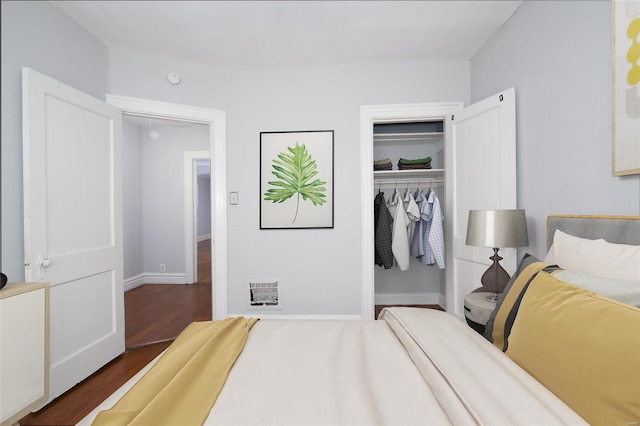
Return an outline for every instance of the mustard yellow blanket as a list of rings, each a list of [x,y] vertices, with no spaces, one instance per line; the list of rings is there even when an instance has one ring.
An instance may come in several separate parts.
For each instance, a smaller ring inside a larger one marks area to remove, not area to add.
[[[111,409],[99,412],[92,425],[200,425],[204,422],[225,382],[229,372],[243,348],[249,331],[257,319],[249,319],[240,317],[217,321],[195,322],[189,325],[178,337],[157,362]]]

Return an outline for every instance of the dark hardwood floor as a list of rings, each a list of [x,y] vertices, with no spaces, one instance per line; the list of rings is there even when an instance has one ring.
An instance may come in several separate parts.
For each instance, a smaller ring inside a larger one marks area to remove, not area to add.
[[[81,420],[105,399],[165,349],[178,334],[192,321],[211,320],[211,244],[209,239],[198,243],[198,283],[191,285],[142,285],[125,293],[125,352],[37,412],[28,415],[19,421],[20,425],[39,425],[43,426],[66,425],[74,425]]]

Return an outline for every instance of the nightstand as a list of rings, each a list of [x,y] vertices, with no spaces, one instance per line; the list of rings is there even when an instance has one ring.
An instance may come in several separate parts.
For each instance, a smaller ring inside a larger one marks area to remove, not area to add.
[[[486,324],[492,311],[496,308],[496,301],[493,299],[494,293],[484,292],[474,292],[465,296],[464,301],[464,307],[465,317],[468,325],[480,334],[484,334]]]

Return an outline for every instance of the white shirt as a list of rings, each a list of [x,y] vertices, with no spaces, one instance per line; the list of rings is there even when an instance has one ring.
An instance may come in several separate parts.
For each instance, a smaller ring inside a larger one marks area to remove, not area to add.
[[[413,239],[417,223],[420,221],[420,210],[418,205],[413,195],[409,189],[407,189],[404,196],[404,206],[407,216],[408,221],[407,226],[408,240],[410,243]]]
[[[409,269],[409,262],[410,258],[409,253],[409,243],[407,230],[408,220],[401,196],[396,190],[388,202],[388,208],[394,220],[392,227],[392,251],[397,264],[400,270],[404,271]]]

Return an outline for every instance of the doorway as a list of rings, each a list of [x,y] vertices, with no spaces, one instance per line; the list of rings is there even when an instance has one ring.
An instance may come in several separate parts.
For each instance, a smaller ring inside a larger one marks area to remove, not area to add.
[[[198,123],[134,116],[123,114],[122,137],[123,177],[124,279],[127,284],[136,281],[136,286],[127,285],[125,297],[125,333],[126,347],[130,348],[175,338],[189,322],[201,319],[205,308],[207,320],[211,318],[211,248],[204,247],[200,252],[207,256],[198,256],[197,236],[203,235],[196,225],[198,216],[206,233],[200,244],[211,244],[210,232],[211,220],[209,213],[211,211],[208,127]],[[157,322],[165,322],[168,317],[170,325],[156,327]],[[197,167],[201,159],[206,159],[206,168],[204,163]],[[187,257],[188,248],[195,247]],[[203,270],[198,275],[198,267]]]
[[[216,243],[212,244],[212,319],[222,319],[227,317],[227,240],[226,171],[226,113],[223,111],[129,97],[107,94],[107,102],[119,108],[123,113],[152,118],[161,118],[205,124],[209,127],[209,142],[211,157],[211,176],[213,184],[211,188],[212,234],[212,240]]]
[[[186,283],[194,283],[198,281],[198,268],[200,248],[207,240],[210,246],[212,241],[211,190],[211,168],[210,153],[206,151],[185,151],[184,156],[184,184],[185,240],[185,249]]]
[[[197,195],[193,198],[196,201],[194,222],[196,231],[196,242],[195,246],[196,250],[193,261],[195,273],[194,280],[196,282],[200,279],[202,267],[208,268],[210,274],[211,267],[210,256],[202,256],[203,251],[210,253],[211,249],[211,190],[210,159],[204,160],[195,160],[195,167],[196,177],[195,192]],[[201,261],[208,263],[208,265],[201,265]]]

